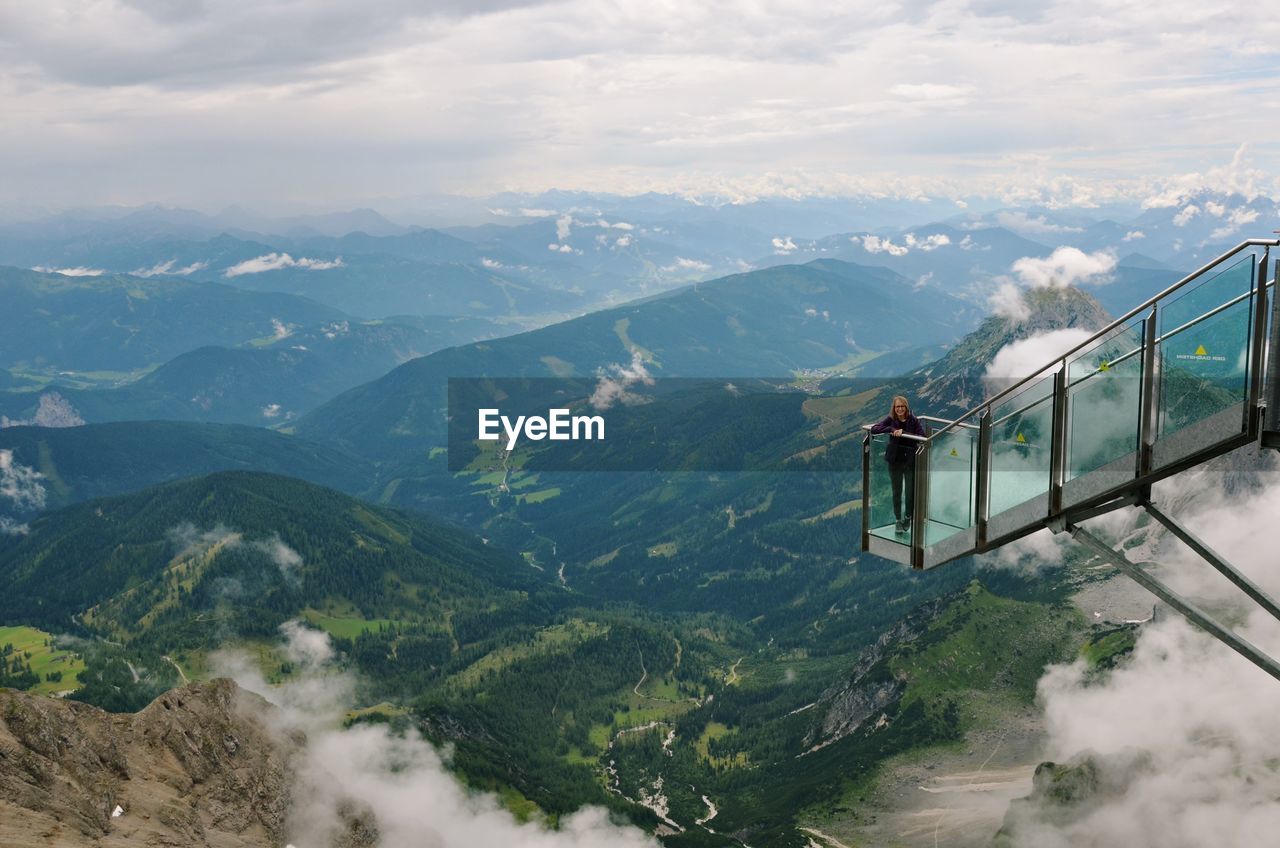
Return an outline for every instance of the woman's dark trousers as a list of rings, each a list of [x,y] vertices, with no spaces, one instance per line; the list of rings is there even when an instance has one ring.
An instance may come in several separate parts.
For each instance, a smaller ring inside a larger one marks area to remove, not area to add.
[[[911,522],[914,502],[914,462],[902,463],[904,464],[888,463],[891,481],[893,509],[896,521]],[[904,482],[905,481],[906,496],[905,519],[903,509],[903,497]]]

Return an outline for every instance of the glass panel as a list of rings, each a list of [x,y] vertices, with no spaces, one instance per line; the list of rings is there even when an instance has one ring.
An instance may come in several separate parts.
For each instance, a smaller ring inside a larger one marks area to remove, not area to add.
[[[1238,303],[1219,313],[1183,329],[1160,342],[1161,370],[1161,385],[1159,401],[1159,435],[1165,436],[1247,399],[1248,375],[1248,352],[1251,324],[1251,299]]]
[[[1138,446],[1141,409],[1142,346],[1146,321],[1140,321],[1118,329],[1074,357],[1068,364],[1070,383],[1068,387],[1067,454],[1066,480],[1071,480],[1135,452]]]
[[[1161,341],[1159,347],[1161,369],[1158,424],[1159,436],[1169,435],[1247,398],[1248,352],[1251,327],[1252,297],[1247,297],[1216,314],[1204,317],[1208,313],[1252,291],[1255,257],[1250,253],[1228,268],[1158,306]]]
[[[907,438],[895,440],[887,435],[873,435],[870,458],[870,480],[869,515],[864,519],[870,521],[870,534],[909,545],[912,539],[910,519],[913,507],[915,472],[915,451],[919,443]],[[893,446],[898,441],[908,452],[908,462],[888,462],[901,458],[901,451]]]
[[[1053,375],[1049,375],[993,409],[991,442],[990,515],[994,517],[999,513],[1047,492],[1050,484],[1051,460]]]
[[[959,427],[930,439],[928,474],[929,481],[926,544],[931,545],[973,525],[975,503],[977,430]]]
[[[1163,337],[1196,320],[1206,313],[1251,290],[1255,257],[1251,254],[1247,254],[1232,265],[1187,287],[1181,289],[1167,299],[1157,304],[1159,313],[1158,335]]]

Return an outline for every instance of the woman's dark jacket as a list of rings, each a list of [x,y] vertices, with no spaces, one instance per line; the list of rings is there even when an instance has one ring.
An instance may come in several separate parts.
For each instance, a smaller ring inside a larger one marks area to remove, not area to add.
[[[905,465],[913,459],[919,445],[915,440],[894,436],[890,436],[884,457],[890,465]],[[870,427],[870,432],[874,434],[888,433],[900,428],[904,434],[912,434],[923,437],[926,435],[923,425],[914,415],[909,413],[905,421],[899,421],[891,415]]]

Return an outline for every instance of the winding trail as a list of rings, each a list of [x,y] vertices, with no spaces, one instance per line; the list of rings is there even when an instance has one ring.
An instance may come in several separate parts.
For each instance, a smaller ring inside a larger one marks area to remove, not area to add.
[[[189,680],[181,666],[168,655],[163,655],[162,659],[174,667],[179,674],[183,685],[189,684]]]

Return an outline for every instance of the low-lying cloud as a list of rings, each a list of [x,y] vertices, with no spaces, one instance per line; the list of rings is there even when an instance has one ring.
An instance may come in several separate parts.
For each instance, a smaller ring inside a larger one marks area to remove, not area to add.
[[[47,493],[42,481],[46,477],[33,468],[16,461],[13,451],[9,449],[0,449],[0,496],[9,501],[13,508],[20,511],[33,511],[43,509],[46,504]]]
[[[344,267],[342,256],[331,260],[325,260],[303,257],[295,260],[289,253],[277,253],[273,252],[241,262],[228,268],[223,272],[225,277],[231,278],[239,276],[291,268],[315,271]]]
[[[86,422],[72,404],[58,392],[48,392],[41,395],[34,416],[28,419],[11,419],[6,416],[0,416],[0,429],[22,426],[32,426],[52,428],[62,428],[83,426]]]
[[[1079,328],[1064,328],[1039,334],[1013,342],[1000,349],[988,365],[983,377],[991,389],[999,390],[1013,382],[1036,373],[1070,350],[1087,340],[1093,335],[1091,331]]]
[[[1280,735],[1275,734],[1275,718],[1280,712],[1280,682],[1170,611],[1142,628],[1131,656],[1101,678],[1081,661],[1049,668],[1038,686],[1048,734],[1046,757],[1058,763],[1092,758],[1097,792],[1069,810],[1052,803],[1016,805],[1010,817],[1013,845],[1028,848],[1215,846],[1254,848],[1280,829]],[[1156,497],[1210,545],[1273,595],[1280,594],[1280,575],[1274,570],[1274,538],[1258,531],[1280,514],[1280,479],[1272,456],[1233,456],[1230,474],[1219,469],[1187,474],[1156,485]],[[1280,656],[1280,625],[1179,543],[1167,537],[1155,549],[1151,568],[1177,591],[1188,595],[1273,657]],[[1129,513],[1107,523],[1113,531],[1134,517]]]
[[[208,263],[201,261],[195,262],[183,267],[175,267],[178,260],[171,259],[163,262],[159,262],[148,268],[142,268],[131,271],[130,275],[148,278],[156,276],[186,276],[209,267]]]
[[[631,391],[631,387],[638,385],[652,386],[656,381],[647,371],[642,354],[638,351],[633,351],[631,363],[627,365],[615,364],[597,370],[597,383],[588,403],[595,409],[603,412],[619,402],[629,406],[647,402],[646,398]]]
[[[210,657],[217,673],[234,679],[244,689],[259,695],[277,707],[262,717],[271,729],[294,740],[305,732],[305,744],[294,760],[294,783],[285,827],[287,843],[302,848],[338,844],[349,831],[352,813],[376,830],[380,848],[468,848],[500,845],[509,848],[658,848],[658,842],[636,827],[613,823],[603,808],[587,807],[562,818],[556,831],[535,822],[519,823],[494,794],[468,790],[446,769],[446,756],[413,729],[400,736],[383,725],[361,725],[345,730],[340,727],[346,710],[354,706],[355,679],[332,667],[334,652],[328,635],[294,620],[281,627],[285,653],[299,673],[281,687],[268,684],[248,654],[224,651]]]

